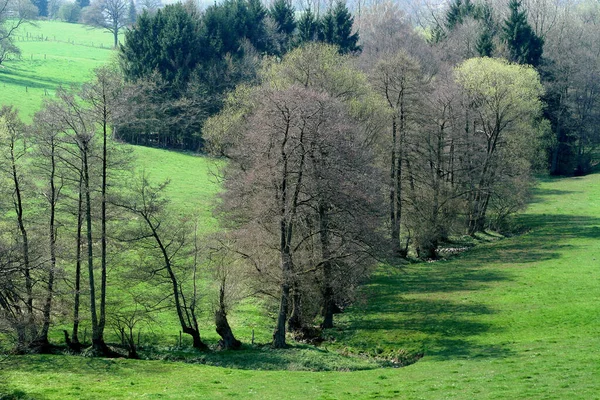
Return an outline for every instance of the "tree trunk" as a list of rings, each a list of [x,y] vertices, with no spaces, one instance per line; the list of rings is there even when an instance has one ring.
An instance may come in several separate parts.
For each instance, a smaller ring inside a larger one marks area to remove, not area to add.
[[[323,303],[323,313],[324,319],[321,325],[323,329],[333,328],[334,298],[334,291],[332,283],[333,276],[332,271],[329,230],[329,222],[328,207],[321,202],[319,205],[319,221],[321,249],[321,254],[323,262],[323,276],[324,280]],[[399,242],[399,237],[395,241]]]
[[[78,337],[80,303],[81,281],[81,259],[82,237],[83,213],[83,176],[82,171],[80,171],[79,186],[78,207],[77,216],[78,220],[77,224],[76,251],[76,260],[75,283],[74,308],[73,319],[72,342],[75,345],[79,346],[80,343]]]
[[[288,320],[288,331],[293,332],[299,332],[302,328],[302,295],[298,283],[294,281],[292,289],[292,309],[291,314]]]
[[[55,173],[56,169],[55,160],[55,154],[54,141],[52,138],[50,159],[51,163],[50,180],[50,191],[49,202],[50,207],[49,230],[50,270],[49,268],[48,276],[46,300],[44,305],[43,316],[43,324],[41,332],[38,338],[38,342],[42,345],[45,346],[49,345],[48,338],[48,334],[50,325],[52,301],[54,294],[54,283],[56,263],[56,239],[55,214],[57,195],[55,183]]]
[[[286,342],[286,323],[288,311],[288,304],[289,300],[290,286],[286,283],[282,283],[281,288],[281,292],[280,307],[277,322],[276,328],[274,332],[273,337],[272,348],[283,348],[287,347]]]
[[[215,312],[215,317],[216,329],[217,333],[221,336],[221,340],[219,342],[219,347],[224,350],[238,350],[241,346],[241,342],[235,338],[228,322],[226,314],[221,308]]]
[[[28,233],[24,223],[24,213],[22,201],[21,185],[16,165],[17,159],[15,155],[15,141],[13,137],[10,144],[11,169],[14,188],[13,201],[17,219],[17,223],[20,231],[22,242],[23,270],[25,278],[26,294],[26,322],[27,326],[25,332],[29,331],[30,335],[30,340],[33,340],[38,336],[35,328],[33,301],[33,281],[31,275],[31,269],[29,257],[29,248]],[[24,341],[21,345],[25,345]]]
[[[103,124],[103,146],[102,169],[101,198],[101,285],[100,308],[100,313],[98,327],[101,338],[105,329],[106,319],[106,298],[107,276],[107,232],[106,228],[107,184],[107,126],[108,112],[107,108],[105,88],[106,87],[102,86],[102,94],[103,116],[102,120]]]

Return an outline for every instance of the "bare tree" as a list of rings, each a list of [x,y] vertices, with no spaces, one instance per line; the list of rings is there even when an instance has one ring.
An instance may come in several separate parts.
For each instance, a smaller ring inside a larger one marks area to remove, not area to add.
[[[170,286],[170,293],[182,331],[193,338],[193,347],[202,350],[206,349],[207,345],[202,341],[198,321],[199,301],[199,294],[197,288],[198,248],[194,245],[190,253],[189,244],[191,235],[189,226],[178,218],[172,218],[166,208],[168,201],[161,196],[168,182],[155,186],[151,185],[145,176],[141,176],[132,186],[133,192],[129,199],[120,200],[120,206],[139,218],[139,225],[129,240],[138,242],[151,250],[156,263],[151,265],[147,272],[149,278],[159,279]],[[194,261],[190,266],[190,255]],[[191,276],[193,281],[188,282]]]
[[[90,6],[92,8],[87,14],[85,21],[86,24],[106,29],[108,32],[112,33],[114,41],[114,47],[116,48],[119,43],[119,34],[129,23],[129,16],[128,12],[129,8],[129,4],[127,0],[99,0]]]

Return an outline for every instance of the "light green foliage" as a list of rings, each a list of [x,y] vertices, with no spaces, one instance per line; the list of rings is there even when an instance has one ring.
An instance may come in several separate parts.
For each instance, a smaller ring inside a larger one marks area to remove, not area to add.
[[[540,98],[544,92],[538,73],[532,66],[512,64],[505,60],[484,57],[469,59],[464,62],[455,69],[456,80],[462,88],[466,97],[466,106],[475,111],[475,119],[478,123],[477,129],[482,129],[484,134],[493,140],[494,136],[507,135],[501,139],[507,142],[512,152],[516,152],[530,160],[537,151],[538,147],[534,145],[542,131],[539,125],[542,108]],[[494,145],[502,146],[501,141],[495,140]]]
[[[40,107],[43,99],[53,96],[55,89],[60,85],[67,87],[74,85],[78,86],[91,79],[93,70],[109,61],[114,53],[111,49],[112,43],[111,34],[99,29],[89,29],[82,25],[51,21],[37,21],[36,26],[22,25],[15,37],[15,44],[22,50],[21,59],[9,59],[3,62],[0,68],[0,105],[18,105],[22,118],[29,120]]]

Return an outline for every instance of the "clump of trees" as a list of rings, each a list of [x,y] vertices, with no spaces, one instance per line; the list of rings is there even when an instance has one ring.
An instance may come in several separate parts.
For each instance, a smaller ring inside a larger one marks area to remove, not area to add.
[[[188,2],[158,9],[148,2],[119,49],[119,68],[98,69],[94,80],[77,91],[60,90],[27,128],[10,107],[0,111],[1,178],[3,182],[1,204],[0,273],[0,329],[11,334],[20,349],[49,349],[48,332],[57,313],[72,315],[73,330],[64,334],[73,351],[81,350],[80,320],[89,318],[94,353],[112,354],[105,342],[106,324],[113,324],[130,356],[138,355],[133,330],[159,309],[168,308],[197,349],[205,349],[201,313],[214,316],[220,349],[241,348],[227,317],[247,295],[260,296],[275,315],[272,347],[285,348],[290,334],[308,341],[334,325],[334,316],[354,300],[358,288],[378,261],[405,262],[410,258],[437,259],[442,246],[460,235],[476,235],[488,229],[503,229],[508,216],[525,206],[535,169],[548,168],[551,173],[587,173],[593,166],[596,147],[598,46],[593,34],[599,5],[585,2],[569,8],[529,5],[457,0],[422,22],[426,29],[416,30],[396,4],[381,3],[358,13],[360,37],[354,27],[354,17],[343,2],[334,2],[322,13],[317,4],[298,13],[288,0],[277,0],[268,8],[256,0],[228,0],[201,12]],[[130,176],[131,165],[115,139],[138,144],[202,150],[226,159],[220,174],[224,186],[216,210],[224,230],[210,238],[200,237],[193,217],[175,214],[164,193],[168,183],[155,184],[145,176]],[[111,292],[127,292],[130,304]]]

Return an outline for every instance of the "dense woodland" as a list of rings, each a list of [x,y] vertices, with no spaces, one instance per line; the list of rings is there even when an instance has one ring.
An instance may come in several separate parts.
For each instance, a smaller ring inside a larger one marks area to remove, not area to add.
[[[117,330],[131,358],[137,356],[135,332],[159,310],[169,309],[197,349],[206,349],[198,314],[212,312],[222,349],[241,348],[226,318],[244,297],[257,296],[275,314],[272,347],[284,348],[290,331],[298,338],[311,338],[334,325],[334,315],[353,302],[355,293],[378,262],[401,264],[415,259],[432,260],[457,236],[510,230],[509,216],[526,206],[534,173],[585,174],[594,166],[597,136],[600,5],[596,2],[476,2],[455,0],[444,7],[406,10],[390,2],[348,5],[339,1],[325,7],[311,3],[300,9],[285,0],[266,5],[257,0],[228,0],[201,10],[191,2],[147,9],[127,23],[102,10],[95,21],[113,32],[126,29],[124,44],[118,45],[118,62],[96,70],[94,79],[81,88],[58,91],[55,98],[46,102],[29,126],[20,121],[17,110],[5,106],[0,113],[1,178],[0,295],[0,329],[4,343],[21,351],[50,351],[49,330],[61,325],[67,346],[76,353],[83,349],[80,321],[90,326],[93,354],[112,355],[104,337],[108,326]],[[221,225],[220,233],[200,236],[197,217],[180,213],[163,194],[168,182],[156,183],[135,169],[135,162],[118,142],[201,151],[221,159],[219,174],[223,190],[214,208]],[[10,41],[11,23],[23,23],[0,7],[0,62],[5,53],[18,51]]]

